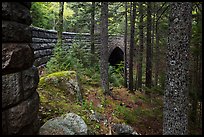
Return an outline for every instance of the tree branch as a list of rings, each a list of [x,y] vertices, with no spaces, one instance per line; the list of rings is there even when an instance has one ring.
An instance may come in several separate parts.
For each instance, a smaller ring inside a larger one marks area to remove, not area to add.
[[[158,13],[163,7],[167,2],[162,3],[164,4],[156,11],[157,15]]]
[[[163,11],[157,19],[156,22],[158,22],[158,21],[165,12],[169,7],[169,4]]]
[[[202,13],[202,8],[199,7],[199,4],[195,3],[196,6],[201,13]]]

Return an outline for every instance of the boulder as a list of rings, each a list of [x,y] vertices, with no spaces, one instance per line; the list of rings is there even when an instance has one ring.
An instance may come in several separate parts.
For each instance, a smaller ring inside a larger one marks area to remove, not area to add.
[[[63,116],[54,118],[49,120],[41,127],[39,131],[39,135],[87,135],[87,126],[83,119],[81,117],[74,113],[69,113]]]
[[[51,90],[52,90],[52,87],[54,87],[60,90],[65,92],[69,97],[68,99],[71,101],[81,101],[82,96],[81,93],[79,85],[79,83],[76,72],[74,71],[62,71],[58,72],[52,73],[46,76],[40,78],[39,88],[40,87],[41,87],[49,85]]]

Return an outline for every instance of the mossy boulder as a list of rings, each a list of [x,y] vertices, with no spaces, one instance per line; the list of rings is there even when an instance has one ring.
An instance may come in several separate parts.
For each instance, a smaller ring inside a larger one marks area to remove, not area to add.
[[[79,95],[82,99],[82,95],[80,91],[79,84],[77,77],[77,75],[75,71],[60,71],[62,72],[57,72],[50,74],[44,76],[40,78],[39,84],[37,90],[39,94],[40,98],[39,114],[41,122],[41,125],[45,123],[48,120],[69,112],[78,112],[82,106],[78,105],[79,99]]]
[[[40,78],[39,87],[52,93],[55,92],[63,92],[67,95],[69,95],[69,100],[74,102],[80,99],[81,97],[81,92],[79,86],[79,84],[76,73],[75,71],[59,71],[61,72],[56,72],[42,77]]]

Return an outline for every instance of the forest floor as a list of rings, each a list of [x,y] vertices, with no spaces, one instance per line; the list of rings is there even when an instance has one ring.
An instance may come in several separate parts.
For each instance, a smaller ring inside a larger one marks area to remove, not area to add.
[[[81,83],[81,89],[83,97],[83,102],[73,101],[68,94],[64,91],[55,86],[50,85],[46,85],[47,83],[40,84],[37,90],[40,96],[40,108],[39,113],[42,125],[48,120],[66,113],[71,112],[75,113],[82,117],[89,128],[90,134],[103,135],[108,135],[112,134],[111,129],[112,124],[120,123],[124,123],[134,128],[136,132],[142,135],[162,135],[162,129],[163,99],[162,101],[163,96],[159,94],[151,94],[151,96],[139,91],[134,91],[134,93],[130,93],[126,88],[122,87],[111,87],[112,96],[104,96],[101,88],[99,83],[91,81],[85,76],[84,79]],[[202,130],[196,130],[196,134],[202,134]]]
[[[105,97],[107,101],[106,102],[104,114],[106,117],[112,120],[110,123],[123,123],[123,122],[129,125],[135,129],[135,131],[142,135],[161,135],[162,133],[162,98],[159,96],[155,97],[151,102],[155,102],[150,104],[149,97],[148,97],[144,94],[138,91],[135,91],[135,93],[130,93],[126,88],[120,87],[113,87],[111,93],[112,91],[112,96],[107,96]],[[101,100],[96,96],[97,94],[97,90],[95,90],[95,95],[93,91],[88,94],[87,93],[86,99],[93,102],[93,105],[96,107],[100,105],[101,104]],[[106,132],[104,133],[102,132],[101,134],[106,134]]]

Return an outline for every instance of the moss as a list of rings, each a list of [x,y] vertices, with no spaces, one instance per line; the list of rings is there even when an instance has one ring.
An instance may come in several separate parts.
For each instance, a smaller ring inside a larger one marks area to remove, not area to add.
[[[54,73],[41,77],[39,83],[37,91],[38,91],[40,98],[40,111],[39,109],[41,120],[41,124],[43,124],[48,120],[51,118],[53,118],[69,112],[75,112],[73,113],[80,112],[81,112],[82,108],[78,105],[76,103],[77,99],[66,92],[68,91],[61,87],[61,84],[56,84],[53,82],[57,81],[64,83],[69,80],[72,79],[76,79],[76,72],[74,71],[60,71],[62,72],[58,72]]]
[[[57,80],[60,79],[58,80],[63,79],[64,79],[68,80],[74,78],[72,79],[76,78],[76,72],[74,71],[59,71],[61,72],[57,72],[49,74],[40,78],[39,85],[39,87],[45,86],[49,83],[51,79]]]
[[[66,91],[70,91],[74,90],[74,87],[70,87],[68,83],[67,82],[71,79],[75,81],[76,81],[76,72],[74,71],[59,71],[61,72],[57,72],[41,77],[39,83],[38,90],[42,90],[42,89],[46,91],[48,95],[49,94],[52,94],[53,96],[53,98],[58,98],[60,95],[61,99],[73,101],[75,102],[77,99],[76,100],[76,95],[72,92],[68,92]]]
[[[50,77],[67,77],[68,78],[73,75],[76,76],[76,72],[74,71],[62,71],[58,72],[52,73],[46,76],[49,78]]]

